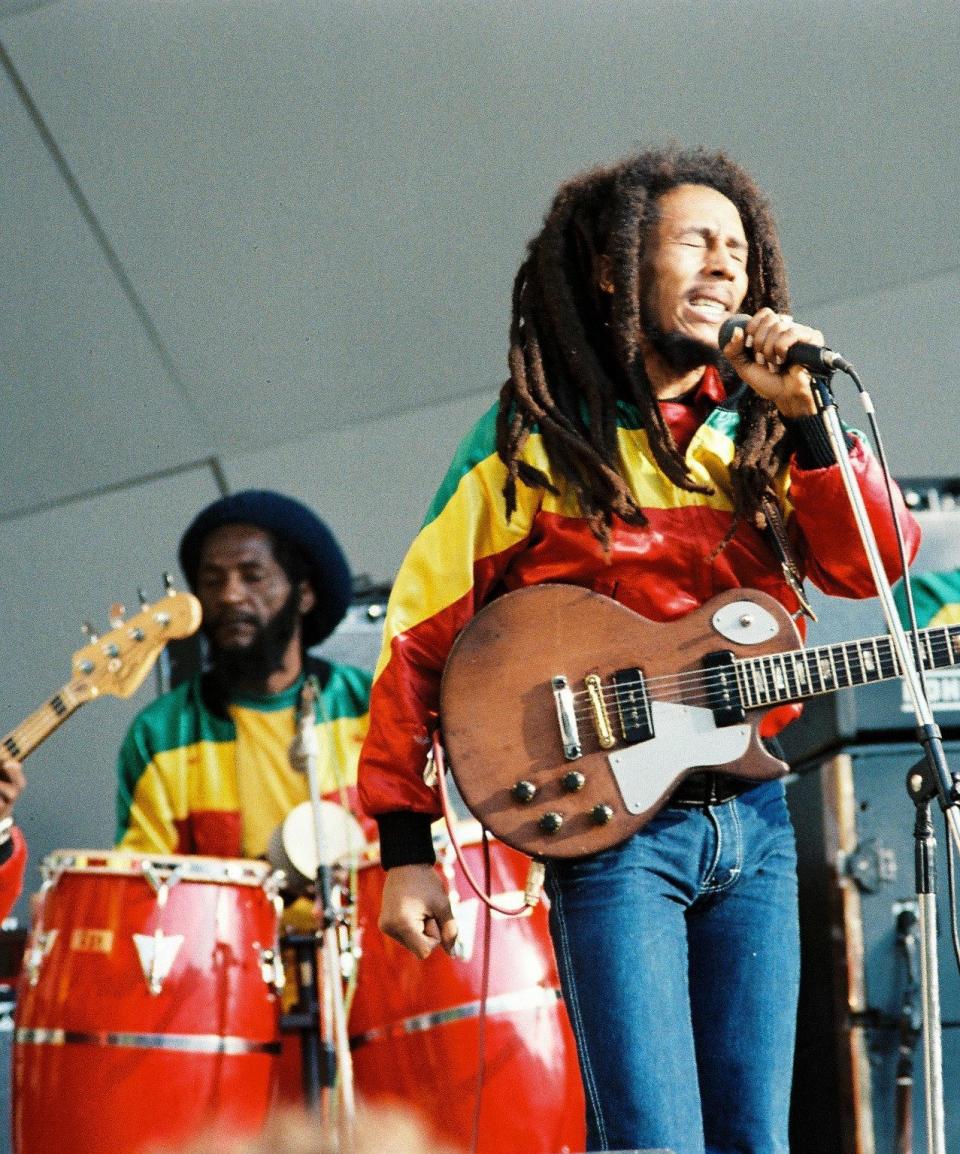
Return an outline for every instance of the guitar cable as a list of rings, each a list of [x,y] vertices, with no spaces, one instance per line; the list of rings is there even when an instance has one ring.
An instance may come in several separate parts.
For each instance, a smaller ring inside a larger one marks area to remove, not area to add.
[[[486,1069],[486,1029],[489,988],[492,917],[494,912],[507,917],[524,916],[538,904],[543,890],[545,867],[542,861],[531,860],[524,892],[524,902],[520,907],[508,908],[495,902],[489,892],[491,883],[490,834],[481,823],[484,876],[483,888],[476,880],[467,863],[455,831],[455,820],[446,785],[446,763],[439,732],[433,734],[432,753],[443,813],[451,845],[466,880],[484,906],[483,937],[479,1007],[477,1019],[477,1068],[475,1082],[475,1095],[469,1154],[475,1154],[478,1149]]]
[[[490,910],[507,917],[523,916],[538,904],[542,894],[545,877],[545,864],[537,859],[531,859],[524,891],[523,905],[512,908],[503,906],[495,902],[492,897],[476,880],[466,861],[455,832],[455,816],[452,812],[445,780],[447,770],[439,732],[435,731],[433,735],[432,752],[443,813],[452,847],[466,879],[476,895]],[[481,824],[485,853],[490,832]],[[489,877],[486,884],[489,888]]]

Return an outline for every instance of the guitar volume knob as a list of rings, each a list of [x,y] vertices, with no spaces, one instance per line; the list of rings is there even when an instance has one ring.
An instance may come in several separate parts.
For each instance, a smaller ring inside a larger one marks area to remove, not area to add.
[[[612,820],[614,815],[613,810],[609,805],[603,804],[597,804],[591,811],[591,817],[595,825],[606,825]]]
[[[557,833],[563,825],[563,816],[559,813],[555,811],[549,811],[541,816],[538,823],[539,829],[545,834],[551,835]]]
[[[527,780],[518,780],[511,789],[511,794],[514,800],[522,804],[528,804],[533,800],[537,793],[537,787],[531,782]]]
[[[584,775],[578,771],[571,771],[563,775],[561,780],[561,784],[564,790],[571,793],[579,791],[584,787],[586,780]]]

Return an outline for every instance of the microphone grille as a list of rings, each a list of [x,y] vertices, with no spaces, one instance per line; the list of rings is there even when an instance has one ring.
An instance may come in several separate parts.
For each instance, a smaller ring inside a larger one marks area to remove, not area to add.
[[[747,322],[752,318],[747,314],[734,314],[727,318],[722,324],[719,330],[718,337],[718,344],[721,350],[726,346],[733,337],[737,329],[745,329]]]

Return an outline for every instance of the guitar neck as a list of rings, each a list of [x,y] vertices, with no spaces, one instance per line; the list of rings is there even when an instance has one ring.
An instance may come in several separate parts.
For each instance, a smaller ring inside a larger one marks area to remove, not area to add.
[[[16,759],[21,760],[31,753],[88,699],[88,695],[78,692],[71,683],[63,687],[42,706],[31,714],[18,726],[7,734],[0,742],[0,746]]]
[[[748,709],[796,702],[844,688],[865,685],[897,678],[903,675],[900,662],[889,634],[864,640],[837,643],[752,658],[741,658],[734,662],[738,686],[744,707]],[[919,630],[919,652],[923,670],[943,669],[960,664],[960,624]],[[912,635],[908,634],[912,648],[917,651]]]

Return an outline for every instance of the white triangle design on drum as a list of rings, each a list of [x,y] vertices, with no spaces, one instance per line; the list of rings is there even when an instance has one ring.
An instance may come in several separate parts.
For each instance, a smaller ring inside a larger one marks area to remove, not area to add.
[[[152,994],[159,994],[162,990],[162,983],[169,974],[177,954],[184,941],[184,935],[165,935],[161,929],[157,929],[153,935],[132,934],[136,946],[147,985]]]

